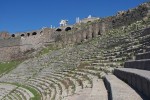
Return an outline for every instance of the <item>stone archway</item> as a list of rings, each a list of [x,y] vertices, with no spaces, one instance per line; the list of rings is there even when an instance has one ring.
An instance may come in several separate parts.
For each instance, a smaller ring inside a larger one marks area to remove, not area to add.
[[[65,31],[67,31],[71,30],[71,27],[67,27],[66,29],[65,27]]]
[[[59,32],[63,30],[59,28],[55,30]]]
[[[98,32],[98,35],[101,35],[100,29]]]
[[[15,37],[15,34],[10,35],[13,37]]]
[[[27,36],[30,36],[30,33],[27,33]]]
[[[96,36],[99,35],[101,35],[100,28],[100,26],[101,28],[100,23],[96,23],[95,26],[95,30],[94,28]]]
[[[93,34],[92,32],[92,38],[96,37],[95,36],[94,32]]]
[[[32,35],[37,35],[37,33],[35,32],[33,32]]]
[[[26,35],[22,34],[21,33],[21,37],[24,37]]]
[[[85,38],[86,40],[90,38],[89,37],[87,33]]]

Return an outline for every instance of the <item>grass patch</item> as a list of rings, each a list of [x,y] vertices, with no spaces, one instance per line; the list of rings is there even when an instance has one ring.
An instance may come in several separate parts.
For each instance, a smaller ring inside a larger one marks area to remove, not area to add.
[[[48,48],[43,48],[39,53],[39,55],[42,55],[50,52],[50,49]]]
[[[48,44],[47,46],[40,51],[37,55],[38,56],[46,54],[52,51],[60,49],[61,48],[54,44]]]
[[[10,84],[17,85],[15,86],[22,87],[28,90],[32,93],[33,93],[34,97],[29,99],[32,100],[41,100],[41,96],[39,92],[38,92],[34,89],[31,87],[23,85],[16,83],[8,83]]]
[[[34,89],[30,87],[26,86],[21,86],[27,89],[32,93],[33,93],[34,97],[30,99],[33,100],[41,100],[40,97],[41,99],[41,95]]]
[[[9,61],[11,62],[0,63],[0,75],[3,74],[5,74],[9,72],[18,66],[22,61]]]

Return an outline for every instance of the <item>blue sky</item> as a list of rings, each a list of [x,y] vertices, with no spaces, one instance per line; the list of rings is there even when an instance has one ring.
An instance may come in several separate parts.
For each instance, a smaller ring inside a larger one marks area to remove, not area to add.
[[[71,24],[75,23],[75,18],[77,17],[84,18],[90,15],[97,17],[101,17],[110,16],[116,14],[117,11],[126,10],[135,7],[143,2],[147,1],[149,0],[0,0],[0,31],[7,31],[11,33],[22,32],[34,30],[39,29],[43,27],[49,27],[52,25],[56,27],[58,27],[61,19],[65,19],[69,20],[69,24]]]

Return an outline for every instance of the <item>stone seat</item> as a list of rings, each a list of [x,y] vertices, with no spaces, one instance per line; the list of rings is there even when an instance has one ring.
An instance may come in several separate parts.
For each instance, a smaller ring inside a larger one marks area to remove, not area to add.
[[[150,46],[150,40],[141,44],[145,45],[143,46]]]
[[[60,97],[61,93],[61,89],[58,84],[55,83],[57,82],[46,80],[48,79],[40,78],[36,78],[36,80],[41,81],[44,85],[44,83],[50,86],[48,87],[51,87],[51,84],[54,84],[53,87],[55,91],[53,94],[55,94],[55,99],[61,98]],[[50,90],[53,91],[53,89]],[[55,93],[56,91],[57,93],[58,94]],[[52,92],[51,91],[51,93],[52,93]]]
[[[139,53],[142,48],[143,50],[143,46],[142,45],[137,47],[132,48],[128,48],[125,52],[129,53],[130,52],[134,51],[138,53],[138,51]]]
[[[43,78],[49,81],[51,81],[56,84],[57,84],[60,89],[60,92],[59,93],[62,97],[67,95],[68,94],[67,90],[65,86],[61,81],[62,80],[57,77],[53,76],[48,76],[50,77],[45,77]],[[58,94],[58,93],[57,92],[57,94]]]
[[[107,91],[105,87],[102,79],[93,78],[94,82],[94,87],[92,88],[85,88],[78,93],[74,94],[75,95],[68,96],[61,100],[100,100],[98,99],[103,100],[108,100]]]
[[[146,46],[146,52],[149,52],[150,50],[150,46]]]
[[[28,90],[24,88],[20,87],[16,89],[18,90],[16,91],[19,91],[23,96],[24,94],[24,97],[28,100],[33,97],[35,96]]]
[[[134,60],[125,62],[124,67],[127,68],[133,68],[145,70],[150,70],[150,59],[143,59],[141,60]]]
[[[108,71],[108,73],[112,72],[114,68],[113,68],[109,66],[85,66],[85,69],[98,71],[96,73],[101,71],[107,73]],[[84,69],[83,68],[83,70],[84,70]]]
[[[135,38],[143,37],[147,35],[149,35],[149,30],[150,28],[145,28],[143,32],[143,29],[139,30],[136,31],[131,33],[131,35]]]
[[[68,75],[74,77],[72,76],[79,78],[77,79],[81,80],[81,83],[83,88],[90,87],[91,87],[91,82],[90,84],[91,79],[90,81],[89,77],[86,77],[88,76],[83,74],[85,73],[78,73],[74,71],[66,71]],[[64,73],[64,72],[63,71],[63,73]],[[70,74],[70,72],[71,72],[71,73]]]
[[[97,59],[92,62],[94,63],[108,63],[111,62],[107,59],[108,60],[97,60]]]
[[[143,43],[142,44],[150,41],[149,37],[150,37],[150,36],[146,36],[147,37],[143,37],[139,42],[139,43]]]
[[[26,100],[26,99],[24,95],[24,93],[23,95],[20,91],[16,90],[12,92],[16,93],[15,94],[16,98],[20,97],[18,98],[20,98],[20,100]],[[18,100],[19,100],[19,99],[16,99]]]
[[[45,99],[47,97],[43,94],[47,93],[45,91],[45,88],[49,89],[47,87],[39,85],[40,84],[36,84],[38,83],[33,81],[28,81],[26,84],[26,85],[31,87],[37,90],[40,94],[42,99]],[[51,90],[48,91],[51,92]]]
[[[118,77],[126,82],[130,85],[134,87],[136,89],[141,93],[148,97],[150,100],[150,71],[144,70],[135,69],[127,68],[118,68],[114,70],[114,74]]]
[[[77,85],[78,84],[74,84],[76,83],[76,79],[75,78],[70,76],[70,77],[65,75],[64,73],[51,73],[49,77],[51,79],[57,79],[57,81],[60,81],[63,86],[64,84],[63,89],[62,93],[63,92],[65,92],[65,95],[62,96],[69,95],[70,95],[74,93],[76,89]],[[68,92],[66,92],[67,89]]]
[[[106,87],[107,88],[110,100],[142,100],[141,96],[134,90],[128,85],[124,82],[116,77],[117,76],[111,75],[106,75],[104,78],[104,80]]]
[[[1,99],[7,95],[12,91],[17,88],[17,86],[9,84],[1,83],[0,84],[0,99]]]
[[[90,65],[95,66],[112,66],[110,67],[120,66],[120,63],[111,62],[109,63],[93,63]]]
[[[20,100],[21,98],[19,95],[13,92],[11,93],[10,94],[5,97],[7,97],[11,100]]]
[[[101,70],[90,69],[86,69],[82,68],[83,69],[78,69],[74,70],[77,72],[86,73],[88,76],[88,74],[92,74],[101,73]],[[86,68],[88,68],[87,66]]]
[[[3,99],[1,100],[13,100],[11,98],[7,96],[8,97],[6,97]]]
[[[93,61],[95,59],[89,58],[82,58],[81,61]]]
[[[145,59],[150,59],[150,52],[145,52],[147,53],[142,53],[137,55],[136,58],[136,60]]]

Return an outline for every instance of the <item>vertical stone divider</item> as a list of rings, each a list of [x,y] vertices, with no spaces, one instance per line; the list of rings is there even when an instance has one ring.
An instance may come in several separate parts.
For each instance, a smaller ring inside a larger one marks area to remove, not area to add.
[[[86,30],[83,30],[82,33],[82,37],[83,35],[82,39],[83,38],[85,42],[86,40],[86,34],[87,36],[86,32],[87,34]]]
[[[100,28],[100,23],[95,23],[95,28],[94,30],[97,38],[98,35],[101,35]]]
[[[80,33],[81,33],[81,42],[85,41],[84,40],[84,38],[83,34],[84,36],[83,31],[82,29]]]
[[[79,32],[80,33],[76,33],[76,39],[77,39],[76,43],[81,43],[81,33]]]
[[[93,33],[93,26],[91,25],[89,25],[88,35],[89,34],[88,36],[90,37],[87,39],[92,39],[93,35],[92,37]]]
[[[76,43],[76,35],[74,33],[72,36],[72,44]]]

